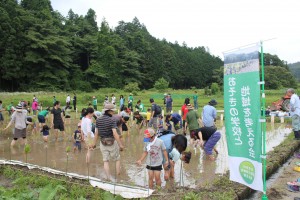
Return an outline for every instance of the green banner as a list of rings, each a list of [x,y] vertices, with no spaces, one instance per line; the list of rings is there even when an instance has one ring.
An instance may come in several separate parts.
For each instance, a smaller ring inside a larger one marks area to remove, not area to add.
[[[248,48],[240,49],[236,51],[224,54],[224,104],[225,120],[226,134],[228,149],[229,161],[230,179],[248,186],[253,189],[263,191],[262,166],[261,158],[262,148],[262,135],[260,117],[261,119],[260,98],[259,57],[258,46]]]

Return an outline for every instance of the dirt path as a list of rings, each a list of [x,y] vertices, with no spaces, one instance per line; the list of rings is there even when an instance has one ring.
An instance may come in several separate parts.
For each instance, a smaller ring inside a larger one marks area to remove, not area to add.
[[[280,199],[285,200],[292,200],[296,197],[300,197],[300,192],[292,192],[287,189],[287,182],[296,181],[299,177],[300,179],[300,172],[294,171],[293,169],[295,165],[296,162],[300,162],[300,159],[294,157],[289,161],[279,173],[278,177],[271,183],[267,190],[267,195],[269,200],[276,200]]]

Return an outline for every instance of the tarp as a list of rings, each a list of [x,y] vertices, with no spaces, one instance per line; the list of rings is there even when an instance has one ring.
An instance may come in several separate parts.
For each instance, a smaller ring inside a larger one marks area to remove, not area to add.
[[[81,175],[74,173],[68,173],[50,168],[36,165],[15,160],[0,160],[0,164],[3,165],[15,165],[19,166],[28,167],[28,169],[37,169],[54,174],[59,175],[66,176],[71,178],[75,178],[85,180],[89,180],[90,184],[94,187],[97,187],[110,192],[113,194],[116,194],[121,196],[124,198],[145,198],[150,196],[154,191],[154,190],[143,188],[136,186],[130,186],[122,184],[106,182],[94,177],[90,177]]]

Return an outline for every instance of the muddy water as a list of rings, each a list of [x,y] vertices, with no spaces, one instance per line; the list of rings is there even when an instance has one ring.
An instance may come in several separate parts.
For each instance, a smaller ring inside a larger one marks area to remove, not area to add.
[[[50,130],[50,139],[47,145],[43,142],[41,133],[32,133],[31,128],[28,128],[28,142],[31,146],[31,151],[27,157],[29,163],[50,167],[56,169],[96,177],[101,179],[105,178],[102,159],[102,155],[98,146],[92,153],[89,170],[85,161],[86,150],[79,152],[73,153],[73,148],[72,133],[76,130],[79,114],[76,120],[74,115],[70,124],[66,126],[66,138],[63,142],[62,136],[56,143],[53,130]],[[200,185],[204,185],[210,183],[216,176],[220,176],[228,171],[227,150],[225,131],[225,127],[221,123],[217,126],[222,135],[221,139],[217,145],[218,155],[215,162],[209,161],[205,158],[203,151],[198,147],[188,147],[193,154],[190,164],[181,164],[181,161],[178,161],[175,166],[175,183],[194,188]],[[121,175],[117,177],[117,181],[126,184],[132,185],[147,186],[147,172],[144,165],[140,166],[135,165],[136,160],[140,158],[143,150],[143,135],[138,133],[133,125],[129,134],[124,134],[124,142],[126,147],[125,151],[121,152]],[[0,134],[0,158],[24,161],[24,163],[26,159],[24,152],[24,146],[19,144],[14,148],[10,148],[10,144],[12,136],[12,129],[10,129]],[[273,125],[267,124],[267,150],[270,151],[273,147],[278,145],[288,134],[292,130],[284,124],[277,124]],[[113,179],[115,176],[115,166],[113,162],[109,164]],[[67,158],[66,147],[71,146],[71,150]],[[183,178],[179,178],[182,170]],[[68,158],[68,168],[66,164]],[[166,184],[163,180],[163,186]],[[162,181],[163,179],[163,172],[162,174]]]

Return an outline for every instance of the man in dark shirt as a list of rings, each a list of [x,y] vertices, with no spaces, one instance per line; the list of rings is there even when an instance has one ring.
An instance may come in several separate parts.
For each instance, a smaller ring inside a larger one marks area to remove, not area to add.
[[[215,160],[214,156],[213,155],[213,150],[217,153],[218,153],[216,149],[214,148],[217,142],[220,140],[221,136],[220,131],[219,133],[215,127],[203,127],[198,130],[198,135],[195,136],[200,140],[200,146],[205,149],[204,150],[206,154],[210,160]]]
[[[155,103],[153,98],[152,98],[149,100],[152,105],[151,106],[151,117],[149,123],[149,127],[150,127],[154,126],[153,127],[155,130],[156,132],[157,128],[157,120],[158,114],[156,112],[156,108],[157,104]]]
[[[96,120],[96,128],[95,132],[94,143],[92,146],[95,146],[99,136],[100,138],[100,149],[102,153],[104,165],[104,169],[108,180],[110,179],[110,176],[109,161],[116,161],[116,169],[118,176],[120,173],[120,155],[119,151],[124,149],[123,145],[122,144],[118,133],[117,132],[117,125],[116,120],[112,117],[115,109],[113,104],[111,103],[107,103],[103,109],[104,115]]]
[[[75,92],[74,94],[73,101],[74,111],[76,111],[77,99]]]
[[[64,138],[65,135],[64,126],[63,113],[61,109],[60,108],[60,102],[58,101],[57,100],[54,104],[54,106],[51,112],[51,118],[52,128],[54,125],[54,129],[56,134],[56,141],[58,138],[58,131],[59,129],[62,133]]]

